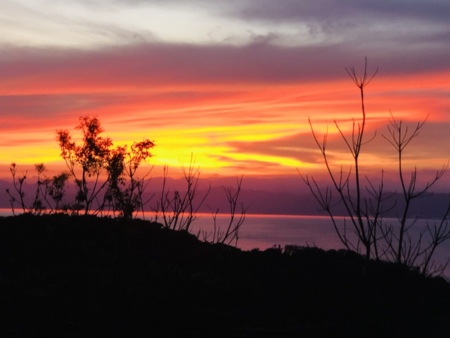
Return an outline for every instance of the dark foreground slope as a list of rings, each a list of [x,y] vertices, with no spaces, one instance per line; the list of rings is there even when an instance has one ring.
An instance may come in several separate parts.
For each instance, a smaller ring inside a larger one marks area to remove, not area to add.
[[[64,215],[40,216],[23,215],[16,217],[0,218],[0,337],[163,337],[170,336],[221,337],[294,337],[325,336],[388,337],[450,337],[450,285],[441,278],[424,278],[402,266],[365,260],[355,254],[343,251],[325,251],[315,248],[298,248],[291,250],[242,251],[226,246],[205,244],[188,233],[161,229],[160,225],[143,221],[120,221],[115,219],[88,217],[72,217]]]

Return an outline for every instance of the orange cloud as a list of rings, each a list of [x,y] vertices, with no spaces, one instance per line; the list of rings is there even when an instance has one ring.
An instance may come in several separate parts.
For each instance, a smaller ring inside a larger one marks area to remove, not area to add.
[[[315,171],[323,169],[322,159],[312,138],[308,121],[309,117],[319,135],[329,129],[330,156],[347,166],[346,150],[333,123],[335,119],[344,132],[351,132],[353,119],[360,116],[359,93],[343,69],[319,73],[317,64],[313,71],[298,69],[280,63],[293,58],[293,52],[280,51],[281,56],[277,56],[274,49],[268,52],[276,67],[271,67],[269,60],[259,60],[255,50],[231,48],[201,49],[163,46],[152,48],[114,49],[97,52],[57,52],[51,57],[45,53],[30,59],[23,57],[0,60],[7,70],[2,71],[5,79],[0,85],[1,121],[0,160],[3,164],[0,175],[4,174],[12,161],[26,165],[41,162],[58,162],[59,152],[55,139],[55,129],[73,129],[81,115],[98,116],[108,135],[118,144],[127,144],[147,138],[155,141],[156,145],[151,163],[160,166],[167,164],[173,166],[188,162],[192,153],[205,174],[254,174],[275,175],[296,174],[296,168]],[[373,135],[376,129],[379,137],[367,147],[370,152],[364,159],[367,166],[381,165],[392,168],[391,151],[381,137],[391,109],[395,116],[410,121],[421,120],[430,114],[429,121],[424,130],[425,139],[417,142],[411,160],[423,160],[425,168],[435,167],[448,154],[450,139],[447,133],[450,121],[449,71],[385,75],[381,71],[366,90],[366,107],[368,111],[368,135]]]

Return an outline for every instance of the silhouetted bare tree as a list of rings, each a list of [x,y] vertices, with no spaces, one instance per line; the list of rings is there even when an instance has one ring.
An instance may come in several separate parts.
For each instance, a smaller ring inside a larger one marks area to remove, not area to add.
[[[312,135],[322,155],[327,172],[333,184],[324,188],[320,187],[318,181],[312,177],[299,173],[323,211],[327,213],[341,242],[347,249],[359,252],[363,246],[365,257],[385,258],[414,267],[418,266],[423,274],[430,274],[443,271],[443,266],[435,267],[432,257],[436,248],[450,237],[450,227],[447,220],[450,210],[450,205],[444,214],[441,222],[427,225],[426,229],[420,230],[417,238],[411,235],[410,230],[416,224],[417,218],[411,211],[411,201],[427,195],[432,187],[445,173],[447,165],[436,172],[435,176],[420,187],[416,167],[407,181],[403,163],[404,149],[418,136],[427,119],[418,123],[411,129],[401,121],[396,120],[392,114],[389,122],[387,135],[382,136],[396,149],[398,165],[398,174],[403,202],[398,224],[385,220],[387,212],[400,205],[395,199],[395,192],[387,192],[384,183],[384,174],[382,170],[378,185],[372,179],[362,173],[360,158],[364,146],[376,136],[368,139],[365,134],[367,118],[365,103],[365,90],[376,74],[377,70],[369,76],[367,66],[367,59],[365,59],[364,69],[360,77],[354,68],[345,69],[359,90],[361,106],[361,116],[358,120],[353,119],[350,135],[347,135],[335,119],[334,123],[353,160],[353,164],[347,172],[341,167],[338,173],[334,171],[328,151],[328,131],[321,140],[313,128],[312,122],[309,118]],[[338,225],[334,206],[341,202],[346,212],[343,226]],[[348,232],[348,224],[357,239],[352,239]]]
[[[17,175],[18,165],[12,162],[10,169],[14,191],[6,188],[6,193],[8,194],[12,212],[15,216],[15,204],[19,204],[23,212],[37,214],[58,212],[65,209],[65,203],[63,200],[65,196],[65,188],[69,177],[69,173],[62,173],[49,178],[45,174],[46,168],[43,163],[35,164],[37,175],[36,187],[33,199],[30,202],[30,197],[27,200],[24,185],[27,179],[27,172],[26,172],[19,176]]]
[[[364,98],[364,91],[378,71],[376,70],[370,77],[367,72],[367,59],[362,77],[358,77],[354,68],[345,69],[359,90],[360,94],[362,115],[360,120],[353,120],[351,136],[346,136],[336,120],[335,119],[334,123],[353,159],[353,171],[344,172],[343,167],[337,174],[332,170],[327,151],[327,145],[328,133],[324,134],[321,142],[314,130],[312,122],[308,119],[314,139],[321,153],[335,192],[337,192],[340,200],[344,205],[353,229],[357,235],[358,243],[354,243],[350,241],[347,235],[345,225],[343,230],[339,229],[332,208],[332,191],[328,186],[323,192],[319,187],[317,183],[314,179],[307,176],[302,176],[304,181],[310,189],[323,210],[327,212],[341,241],[347,248],[359,251],[358,247],[360,242],[364,246],[366,258],[370,258],[373,244],[376,240],[376,223],[366,217],[368,210],[364,210],[364,198],[362,194],[362,189],[360,166],[360,156],[362,148],[365,143],[364,138],[367,119]]]
[[[184,230],[189,231],[192,223],[197,217],[198,210],[200,209],[207,197],[210,191],[210,186],[206,192],[199,195],[198,186],[199,188],[200,169],[196,164],[192,154],[190,160],[188,167],[181,163],[181,168],[186,186],[185,191],[175,190],[172,191],[167,188],[168,172],[169,168],[165,165],[164,169],[162,189],[160,197],[155,208],[156,219],[157,221],[160,213],[164,226],[171,229],[178,230]]]
[[[6,189],[6,193],[8,194],[11,207],[13,215],[15,215],[15,209],[14,205],[19,202],[23,212],[27,212],[28,210],[25,203],[25,192],[23,188],[24,183],[27,178],[27,171],[19,177],[17,175],[17,163],[11,163],[10,168],[10,172],[12,176],[13,186],[15,193],[10,190],[11,189]],[[14,196],[16,192],[17,196]]]
[[[242,186],[243,176],[237,179],[235,190],[234,188],[222,186],[226,196],[229,208],[229,214],[228,212],[229,219],[225,227],[220,227],[217,222],[217,216],[219,212],[219,208],[213,212],[211,211],[213,222],[213,231],[202,230],[196,235],[204,241],[211,243],[220,243],[230,245],[234,244],[236,247],[239,239],[239,231],[245,220],[247,209],[242,202],[239,204],[239,199]],[[240,211],[238,211],[238,206],[240,206]]]

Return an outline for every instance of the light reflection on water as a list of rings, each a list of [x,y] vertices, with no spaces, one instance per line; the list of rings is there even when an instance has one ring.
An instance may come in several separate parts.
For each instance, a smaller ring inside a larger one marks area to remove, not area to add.
[[[282,215],[261,215],[248,214],[239,232],[239,238],[237,247],[243,250],[249,250],[257,248],[263,250],[276,246],[294,245],[305,246],[315,246],[326,250],[333,249],[341,249],[345,247],[339,240],[329,218],[324,216]],[[213,217],[209,214],[197,214],[198,217],[194,221],[191,226],[191,233],[198,234],[200,230],[209,233],[213,232]],[[440,245],[437,250],[434,257],[437,263],[444,264],[450,256],[450,240]],[[216,220],[216,225],[224,231],[229,223],[230,216],[225,214],[218,214]],[[413,227],[418,230],[425,227],[427,222],[435,222],[435,220],[419,220]],[[11,209],[0,209],[0,216],[6,216],[11,215]],[[149,212],[145,214],[145,219],[154,220],[154,213]],[[450,266],[446,266],[445,275],[450,280]],[[341,226],[343,223],[343,218],[337,218]],[[397,224],[395,219],[389,220],[385,220]]]

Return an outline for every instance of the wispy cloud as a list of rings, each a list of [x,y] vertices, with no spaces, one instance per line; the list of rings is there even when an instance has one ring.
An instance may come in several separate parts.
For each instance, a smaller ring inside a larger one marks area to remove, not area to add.
[[[450,77],[450,24],[447,17],[450,5],[447,1],[340,1],[338,6],[333,1],[219,1],[194,0],[187,3],[181,0],[159,1],[120,0],[48,1],[14,1],[6,0],[0,15],[0,27],[5,33],[0,38],[0,86],[1,132],[8,135],[0,140],[3,157],[17,156],[17,160],[34,161],[40,151],[47,159],[58,156],[53,132],[60,128],[74,129],[80,115],[95,115],[101,119],[108,134],[122,144],[146,137],[156,140],[154,164],[175,163],[195,152],[200,163],[216,174],[221,167],[224,171],[278,173],[292,171],[298,166],[320,167],[321,161],[307,124],[310,117],[318,133],[329,131],[329,141],[337,144],[330,155],[339,159],[346,146],[338,143],[339,136],[333,126],[333,120],[337,120],[345,131],[351,131],[352,119],[359,116],[359,96],[344,68],[355,66],[358,72],[362,70],[365,56],[369,59],[369,72],[380,71],[365,93],[370,123],[368,132],[381,131],[389,116],[389,108],[398,117],[407,120],[419,120],[430,114],[426,138],[417,144],[416,158],[433,157],[429,165],[438,163],[449,150],[445,146],[435,147],[436,142],[449,145],[450,94],[448,88]],[[368,163],[390,158],[388,147],[375,142],[369,148]]]
[[[251,1],[247,0],[217,1],[196,0],[187,2],[178,0],[167,1],[115,0],[91,1],[75,0],[62,2],[37,0],[33,1],[22,0],[8,1],[3,7],[0,23],[18,43],[75,46],[83,45],[93,47],[100,45],[125,44],[141,41],[159,41],[182,42],[193,44],[222,44],[243,45],[262,42],[288,46],[353,44],[354,48],[360,48],[372,53],[375,48],[394,49],[401,43],[405,46],[440,48],[448,44],[450,25],[448,21],[449,4],[446,0],[420,1],[403,1],[395,0],[369,1],[343,0],[337,5],[335,1],[300,1],[282,0],[274,2],[269,0]],[[15,44],[10,38],[9,43]]]

